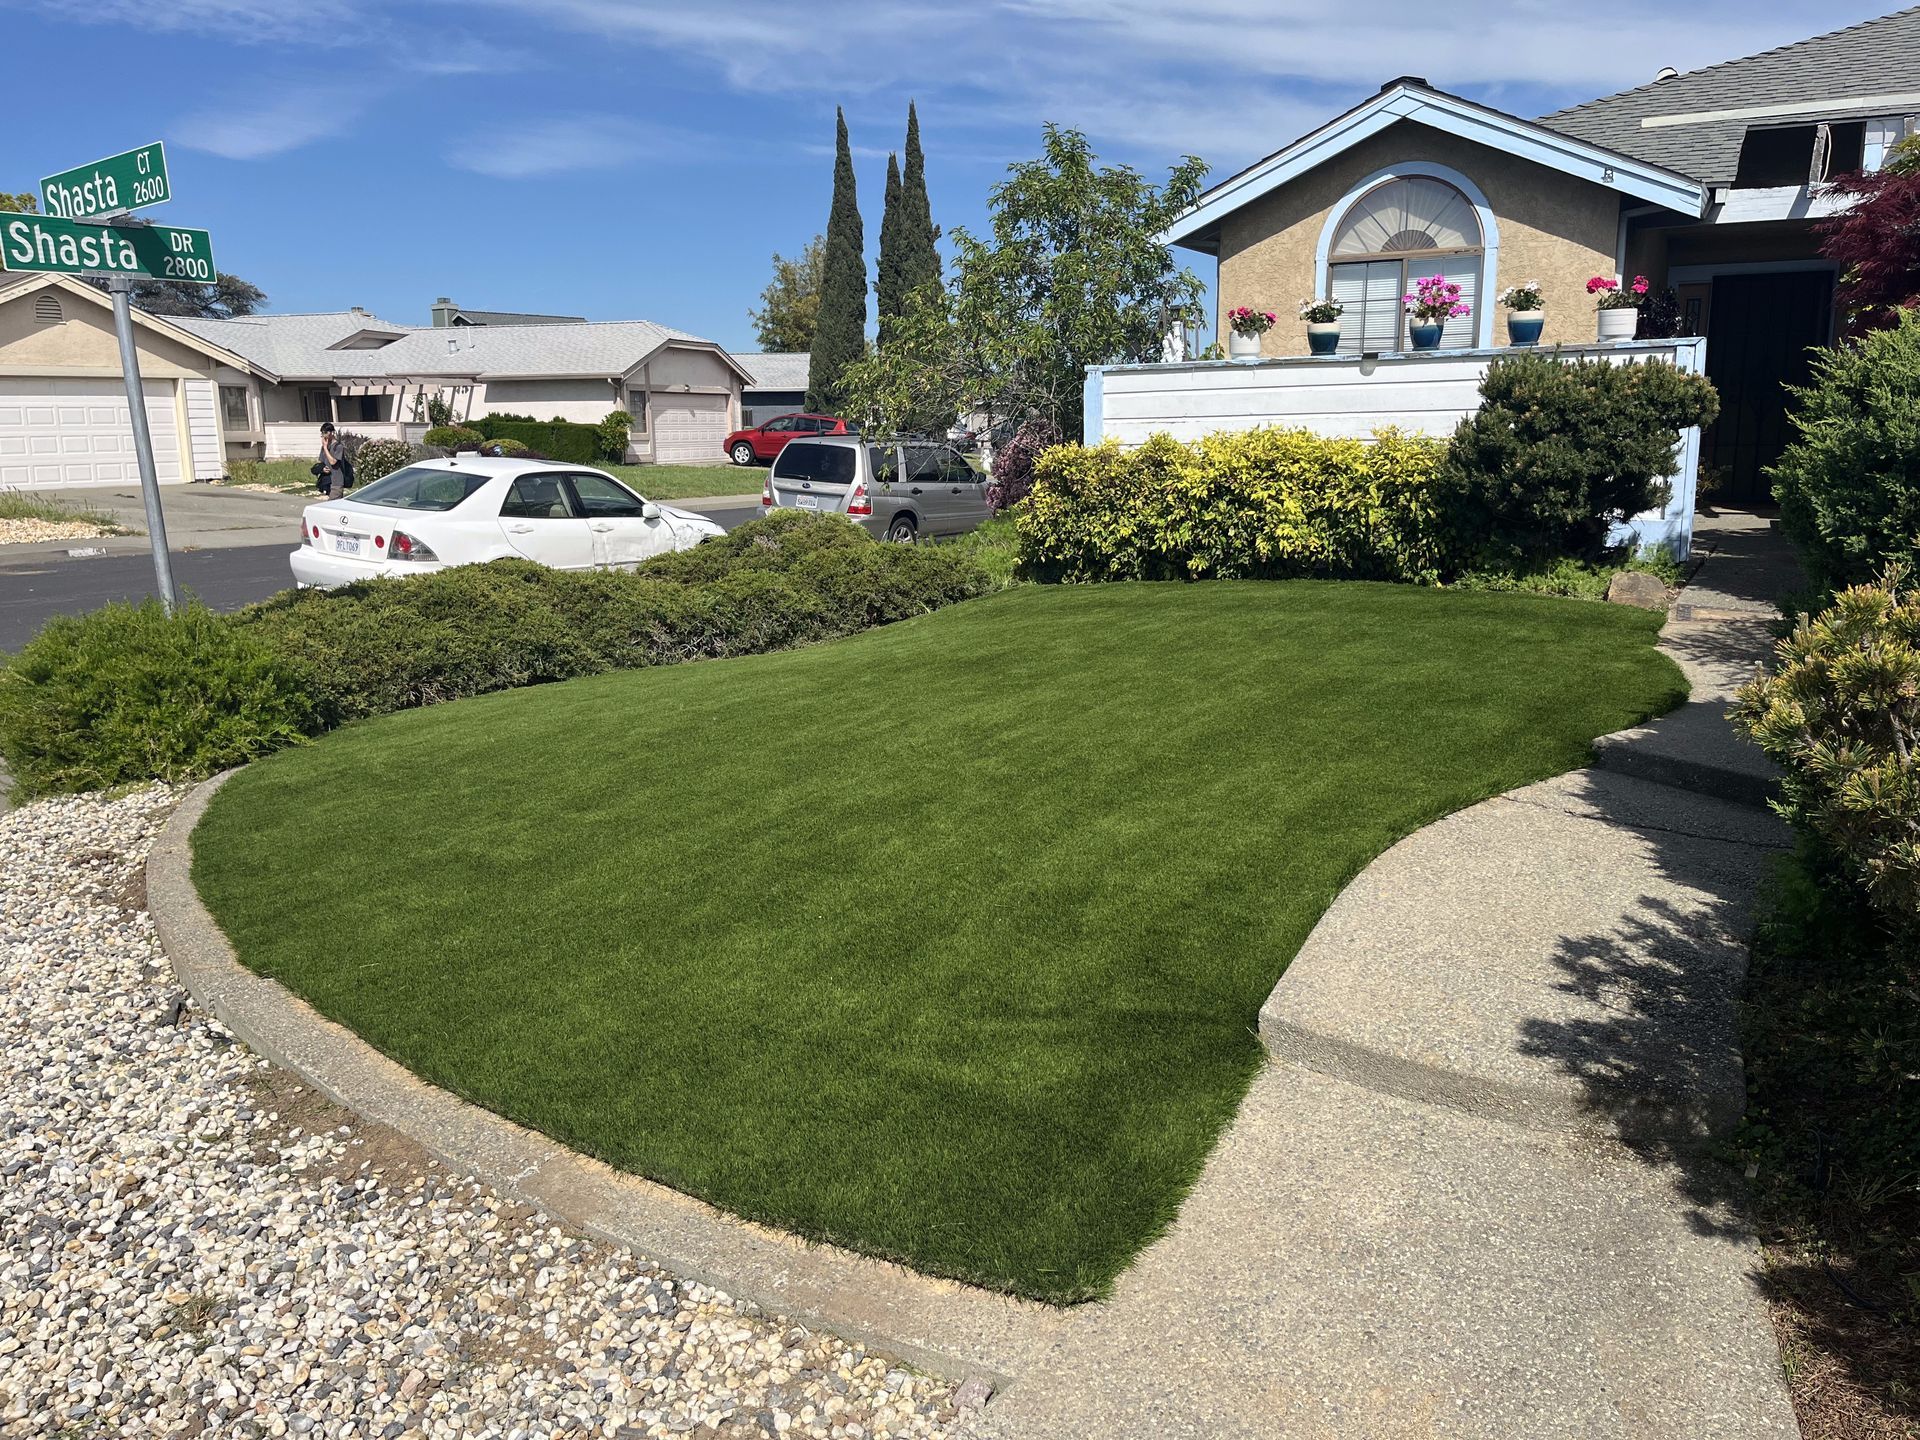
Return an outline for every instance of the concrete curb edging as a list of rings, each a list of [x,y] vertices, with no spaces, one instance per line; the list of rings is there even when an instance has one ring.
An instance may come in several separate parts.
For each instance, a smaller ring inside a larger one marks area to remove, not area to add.
[[[628,1248],[663,1268],[800,1321],[893,1354],[933,1374],[956,1381],[980,1377],[998,1391],[1037,1358],[1071,1321],[1068,1312],[916,1272],[733,1218],[703,1202],[608,1166],[425,1082],[279,985],[244,968],[201,901],[191,879],[191,835],[214,794],[238,771],[227,771],[193,789],[168,821],[147,862],[148,905],[162,946],[183,987],[246,1045],[355,1113],[407,1135],[456,1172],[473,1174],[515,1200],[534,1205],[580,1233]]]

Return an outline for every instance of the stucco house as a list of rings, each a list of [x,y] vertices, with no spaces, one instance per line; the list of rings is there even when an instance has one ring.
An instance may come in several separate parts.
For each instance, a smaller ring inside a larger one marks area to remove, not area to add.
[[[1833,338],[1835,266],[1820,257],[1814,226],[1826,203],[1814,193],[1821,181],[1850,170],[1876,168],[1891,145],[1920,126],[1920,7],[1774,50],[1683,74],[1666,69],[1645,85],[1532,120],[1504,113],[1406,76],[1390,81],[1374,96],[1207,191],[1163,236],[1171,244],[1216,257],[1219,311],[1246,304],[1283,317],[1262,341],[1265,355],[1300,355],[1307,346],[1293,311],[1302,297],[1331,296],[1345,305],[1339,350],[1352,359],[1406,350],[1400,299],[1418,277],[1439,273],[1459,283],[1474,314],[1446,325],[1443,349],[1490,352],[1505,343],[1496,295],[1512,283],[1538,279],[1545,293],[1545,345],[1591,343],[1597,338],[1588,278],[1645,275],[1656,289],[1672,286],[1683,309],[1682,333],[1705,336],[1705,369],[1722,394],[1722,418],[1702,439],[1701,466],[1719,471],[1728,498],[1764,498],[1764,469],[1786,440],[1784,385],[1807,375],[1807,350]]]
[[[110,298],[95,287],[61,275],[0,273],[0,489],[31,489],[70,485],[138,484],[139,479]],[[158,477],[165,484],[220,477],[226,460],[218,403],[219,387],[228,381],[243,386],[257,383],[252,363],[174,320],[133,311],[146,410]]]
[[[628,459],[637,463],[718,463],[725,434],[738,425],[746,369],[715,342],[649,322],[527,321],[406,326],[356,309],[310,314],[266,314],[228,320],[181,319],[177,326],[246,361],[247,371],[220,375],[220,406],[226,451],[231,458],[280,458],[317,454],[319,425],[326,420],[370,437],[419,438],[426,429],[430,397],[446,401],[457,421],[500,412],[595,423],[612,410],[625,407],[633,418]]]

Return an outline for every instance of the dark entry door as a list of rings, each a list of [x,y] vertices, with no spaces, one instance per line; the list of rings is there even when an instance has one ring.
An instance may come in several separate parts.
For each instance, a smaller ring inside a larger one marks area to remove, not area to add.
[[[1720,394],[1720,417],[1703,438],[1704,464],[1727,472],[1727,482],[1717,497],[1736,504],[1771,503],[1770,483],[1762,472],[1777,459],[1792,434],[1786,418],[1791,399],[1783,386],[1806,384],[1811,374],[1810,348],[1827,345],[1831,336],[1834,275],[1826,271],[1717,276],[1713,282],[1708,328],[1707,372]]]

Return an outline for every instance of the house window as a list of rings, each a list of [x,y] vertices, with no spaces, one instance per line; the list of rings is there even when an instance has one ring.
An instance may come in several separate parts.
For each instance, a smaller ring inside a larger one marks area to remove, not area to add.
[[[627,409],[631,417],[630,434],[643,435],[647,432],[647,421],[645,393],[640,391],[630,391],[628,397]]]
[[[1809,185],[1861,169],[1864,161],[1866,121],[1749,129],[1743,140],[1734,183],[1737,188],[1773,188]]]
[[[246,431],[251,428],[247,393],[245,386],[229,385],[219,386],[223,428],[229,431]]]
[[[1356,199],[1343,217],[1330,245],[1326,294],[1344,306],[1339,351],[1345,354],[1406,349],[1402,300],[1420,278],[1438,274],[1461,286],[1462,298],[1474,314],[1449,320],[1442,333],[1442,348],[1470,348],[1475,342],[1484,255],[1481,227],[1472,202],[1454,186],[1427,177],[1412,177],[1385,181]]]
[[[64,313],[62,303],[59,297],[50,293],[45,293],[36,298],[34,315],[36,324],[56,325],[64,323]]]

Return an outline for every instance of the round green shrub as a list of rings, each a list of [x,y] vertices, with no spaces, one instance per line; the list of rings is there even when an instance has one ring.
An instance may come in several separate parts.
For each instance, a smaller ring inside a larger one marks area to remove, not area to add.
[[[0,671],[0,750],[24,795],[80,791],[145,780],[192,781],[298,741],[322,728],[298,678],[269,641],[194,602],[168,617],[155,599],[136,605],[112,603],[85,615],[56,617]]]
[[[1914,555],[1920,538],[1920,312],[1902,311],[1897,326],[1822,353],[1815,359],[1813,384],[1797,392],[1799,404],[1789,417],[1798,435],[1771,470],[1783,528],[1801,550],[1811,579],[1824,591],[1872,579],[1888,561]]]
[[[492,456],[513,458],[528,456],[530,449],[525,443],[510,437],[499,437],[485,442],[482,447],[483,453]]]
[[[364,485],[392,473],[408,464],[413,457],[414,447],[406,441],[394,439],[368,440],[360,448],[354,462],[356,484]]]

